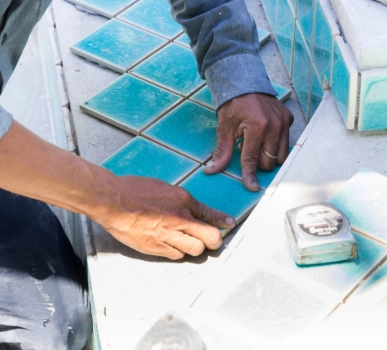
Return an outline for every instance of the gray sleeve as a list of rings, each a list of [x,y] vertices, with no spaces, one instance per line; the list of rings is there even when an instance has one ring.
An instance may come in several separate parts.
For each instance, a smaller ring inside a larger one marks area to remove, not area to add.
[[[269,81],[265,68],[259,56],[259,42],[255,22],[249,13],[243,0],[170,0],[173,16],[183,27],[185,31],[190,38],[191,46],[196,57],[201,76],[206,79],[212,95],[216,109],[232,98],[248,93],[264,93],[276,96],[276,92]]]
[[[0,138],[9,130],[12,124],[13,120],[13,116],[0,106]]]

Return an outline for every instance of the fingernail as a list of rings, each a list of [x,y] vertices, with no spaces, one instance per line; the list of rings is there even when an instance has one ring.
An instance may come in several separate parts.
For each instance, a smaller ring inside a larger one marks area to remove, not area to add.
[[[256,179],[252,179],[250,182],[250,185],[255,188],[259,189],[259,185]]]
[[[234,218],[230,217],[226,217],[225,222],[227,226],[232,226],[236,223],[235,222]]]
[[[206,167],[212,167],[214,164],[213,160],[210,160],[206,165]]]

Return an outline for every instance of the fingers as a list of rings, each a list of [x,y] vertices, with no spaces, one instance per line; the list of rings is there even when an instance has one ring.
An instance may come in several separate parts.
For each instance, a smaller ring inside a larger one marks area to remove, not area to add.
[[[192,216],[201,221],[212,226],[219,228],[233,228],[236,224],[235,219],[229,215],[220,211],[211,208],[193,198],[193,202],[191,206],[191,210]]]
[[[262,139],[265,130],[261,130],[261,132],[254,132],[254,130],[246,129],[244,133],[244,140],[241,155],[242,179],[244,184],[249,190],[254,192],[259,191],[260,188],[257,179],[256,173],[258,165],[260,160]]]
[[[211,160],[205,168],[204,171],[207,174],[213,174],[222,171],[226,167],[229,162],[231,158],[235,141],[234,133],[231,126],[225,121],[221,121],[224,119],[219,119],[219,123],[217,129],[217,144]]]
[[[147,253],[153,255],[167,258],[173,260],[178,260],[182,259],[185,255],[185,253],[180,250],[175,248],[176,247],[171,246],[166,243],[166,244],[161,247],[158,251],[146,252]]]
[[[192,256],[199,256],[204,251],[206,247],[204,243],[198,239],[187,234],[180,232],[173,232],[168,238],[166,242],[168,244],[172,247],[181,252],[188,254]]]
[[[282,138],[282,133],[278,135],[275,135],[278,137],[272,136],[269,140],[271,141],[269,142],[263,142],[261,147],[261,151],[259,167],[260,169],[269,171],[273,169],[276,165],[278,161],[279,157],[280,142]]]
[[[190,221],[188,225],[184,229],[185,233],[198,239],[203,242],[206,247],[210,249],[217,249],[221,246],[222,240],[221,234],[218,228],[235,228],[236,222],[234,218],[222,212],[210,208],[204,204],[193,199],[192,197],[191,214],[196,220],[194,221]]]
[[[277,164],[278,164],[282,165],[285,161],[289,153],[289,133],[285,133],[280,140],[278,155]]]

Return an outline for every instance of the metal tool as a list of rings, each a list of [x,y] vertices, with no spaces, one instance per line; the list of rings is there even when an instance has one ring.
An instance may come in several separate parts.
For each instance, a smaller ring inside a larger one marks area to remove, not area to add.
[[[287,236],[293,257],[296,263],[300,265],[323,264],[347,260],[352,259],[356,259],[358,249],[356,241],[350,229],[350,224],[348,219],[344,213],[330,203],[322,202],[298,207],[287,211],[285,218],[285,227]]]

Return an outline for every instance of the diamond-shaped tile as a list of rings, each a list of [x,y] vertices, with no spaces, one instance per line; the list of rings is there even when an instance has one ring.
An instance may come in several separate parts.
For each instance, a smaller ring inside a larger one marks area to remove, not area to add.
[[[277,18],[276,26],[274,28],[272,24],[272,29],[276,28],[276,41],[279,48],[290,77],[292,74],[293,46],[294,40],[295,16],[291,9],[287,0],[278,0],[277,4],[278,10],[275,14]],[[275,9],[275,4],[265,5],[270,8],[271,12],[273,6]],[[268,0],[264,2],[274,3],[274,0]]]
[[[251,211],[264,194],[263,192],[251,192],[245,188],[241,182],[224,174],[220,173],[213,175],[207,175],[203,172],[203,168],[200,168],[192,175],[182,182],[180,186],[187,190],[196,199],[210,207],[226,213],[234,217],[239,224]],[[222,230],[223,237],[230,231],[228,230]]]
[[[150,141],[140,137],[136,137],[126,145],[104,161],[101,165],[119,176],[140,176],[156,178],[171,184],[176,184],[199,166],[199,164],[181,155],[176,153]]]
[[[260,46],[263,46],[266,42],[270,40],[271,36],[271,33],[269,32],[258,28],[257,30]]]
[[[171,43],[161,50],[134,68],[132,72],[136,75],[160,85],[185,96],[186,96],[205,83],[201,78],[198,72],[196,61],[191,49],[189,49],[177,44]]]
[[[215,112],[190,101],[186,101],[143,132],[143,135],[166,146],[190,157],[200,162],[204,162],[210,157],[216,146],[216,133],[217,119]]]
[[[174,40],[174,42],[176,42],[183,45],[187,47],[190,47],[190,40],[187,34],[183,33],[185,34],[183,34]]]
[[[143,59],[165,43],[166,40],[116,19],[112,19],[100,28],[95,31],[85,38],[71,47],[71,51],[76,54],[120,73],[123,73],[136,63]]]
[[[293,67],[292,83],[296,92],[306,119],[308,120],[309,112],[309,101],[311,82],[311,76],[312,62],[309,51],[308,46],[298,25],[296,25],[296,34],[294,46]]]
[[[266,16],[270,24],[272,31],[275,31],[276,29],[276,25],[277,19],[276,21],[277,15],[277,0],[262,0],[262,4],[266,13]]]
[[[160,35],[169,39],[171,39],[180,33],[182,33],[182,27],[172,17],[169,2],[164,0],[141,0],[136,3],[120,14],[117,18],[124,20]]]
[[[214,109],[214,105],[213,105],[211,93],[208,87],[209,86],[205,86],[191,97],[190,99],[194,101],[202,104],[208,107],[209,108]]]
[[[289,89],[285,87],[281,86],[277,84],[272,83],[273,88],[275,89],[278,94],[276,98],[282,102],[285,102],[291,95],[292,91]]]
[[[113,83],[89,99],[81,105],[81,109],[88,113],[109,123],[135,134],[139,134],[142,130],[177,103],[182,98],[161,88],[155,86],[135,77],[125,74]]]
[[[242,180],[241,152],[238,150],[238,146],[244,139],[239,139],[236,143],[234,147],[233,152],[231,159],[229,163],[225,169],[224,172],[228,174],[238,178],[238,179]],[[267,189],[277,174],[281,167],[280,165],[276,165],[274,169],[270,171],[266,171],[257,169],[257,179],[261,188],[263,189]],[[293,148],[289,147],[289,154]]]

